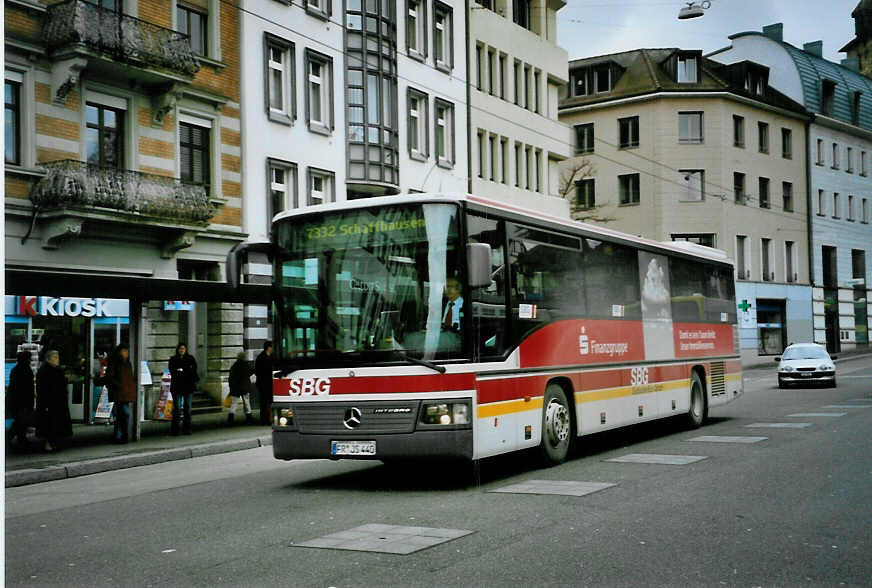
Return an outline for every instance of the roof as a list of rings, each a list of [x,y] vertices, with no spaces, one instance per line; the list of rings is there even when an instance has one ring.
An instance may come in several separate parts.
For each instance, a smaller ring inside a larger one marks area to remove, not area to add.
[[[853,124],[852,109],[855,92],[861,92],[859,126],[867,130],[872,130],[872,80],[849,68],[822,58],[794,46],[787,42],[775,40],[759,32],[753,31],[729,35],[730,40],[753,35],[760,36],[780,45],[793,60],[800,78],[803,90],[803,104],[812,113],[821,113],[822,91],[822,80],[829,80],[836,83],[832,117],[848,124]]]
[[[702,56],[701,51],[685,50],[677,48],[639,49],[630,51],[575,60],[569,62],[570,80],[574,70],[608,64],[621,73],[609,92],[574,97],[562,96],[560,108],[588,105],[656,93],[679,92],[683,93],[702,92],[727,92],[799,113],[805,114],[804,107],[773,88],[767,86],[762,97],[745,90],[743,79],[735,75],[737,69],[746,68],[753,62],[745,62],[728,66]],[[696,54],[699,65],[697,82],[676,82],[674,74],[668,70],[670,59],[679,54]],[[765,66],[754,64],[752,66],[768,71]]]

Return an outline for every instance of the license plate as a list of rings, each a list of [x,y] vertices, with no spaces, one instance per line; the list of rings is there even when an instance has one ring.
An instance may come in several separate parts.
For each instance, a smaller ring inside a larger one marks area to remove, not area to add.
[[[376,455],[376,441],[331,441],[331,455]]]
[[[809,377],[813,376],[813,372],[800,372],[800,375],[803,377]]]

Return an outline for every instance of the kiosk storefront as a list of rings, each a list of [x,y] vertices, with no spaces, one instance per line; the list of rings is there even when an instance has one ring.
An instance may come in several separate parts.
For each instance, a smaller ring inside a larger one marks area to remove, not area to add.
[[[99,374],[107,356],[118,343],[129,341],[129,301],[124,299],[40,296],[36,295],[14,296],[6,295],[5,302],[5,380],[8,386],[8,377],[20,349],[29,349],[37,353],[40,361],[46,350],[57,349],[68,381],[70,410],[73,421],[93,422],[100,388],[94,386],[94,377]]]

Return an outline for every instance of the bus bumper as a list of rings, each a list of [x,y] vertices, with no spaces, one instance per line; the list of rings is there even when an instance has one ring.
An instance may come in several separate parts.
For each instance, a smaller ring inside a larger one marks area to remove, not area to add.
[[[473,451],[473,433],[472,429],[441,431],[418,431],[411,433],[389,434],[364,434],[353,436],[322,434],[302,434],[297,431],[278,430],[274,428],[272,432],[273,452],[275,457],[282,460],[301,459],[350,459],[365,460],[416,459],[472,459]],[[361,455],[331,455],[332,441],[375,441],[376,449],[375,454]]]

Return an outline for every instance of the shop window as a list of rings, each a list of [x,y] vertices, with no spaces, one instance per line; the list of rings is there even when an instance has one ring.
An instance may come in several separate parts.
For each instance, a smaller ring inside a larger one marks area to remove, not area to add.
[[[216,282],[221,280],[219,263],[215,262],[197,260],[177,259],[177,266],[178,278],[182,280],[188,280],[211,281]]]
[[[785,300],[773,300],[757,299],[758,354],[763,355],[780,355],[786,346],[785,311]]]

